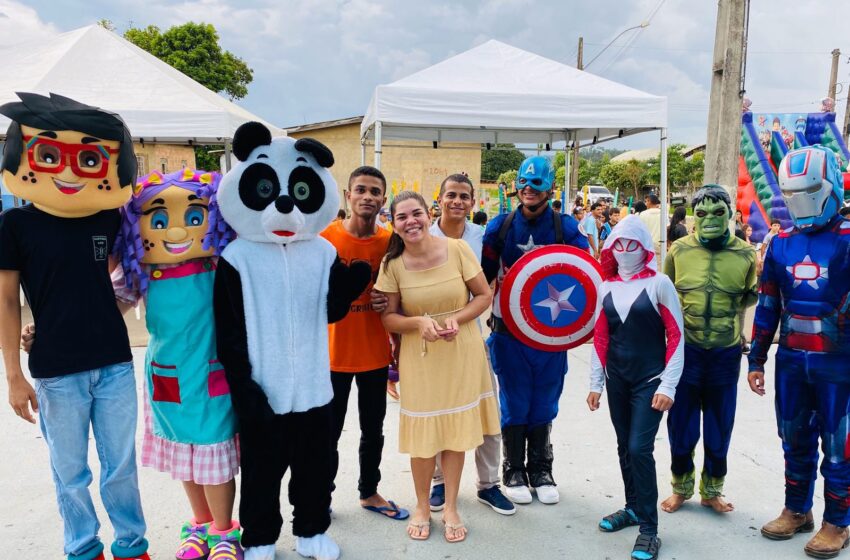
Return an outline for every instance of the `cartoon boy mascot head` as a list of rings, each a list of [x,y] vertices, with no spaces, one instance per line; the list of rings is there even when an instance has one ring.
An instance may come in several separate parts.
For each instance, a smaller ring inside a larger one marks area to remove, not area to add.
[[[119,208],[129,200],[138,169],[130,133],[121,117],[113,113],[55,94],[44,96],[32,93],[17,93],[21,101],[0,105],[0,113],[11,119],[0,169],[6,186],[15,196],[30,201],[39,209],[55,216],[75,218],[91,215],[103,210]]]

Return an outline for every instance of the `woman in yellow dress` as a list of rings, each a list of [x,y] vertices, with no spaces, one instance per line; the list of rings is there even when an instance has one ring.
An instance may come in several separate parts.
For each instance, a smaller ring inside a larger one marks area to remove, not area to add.
[[[415,540],[426,540],[430,534],[429,490],[437,453],[441,453],[446,495],[443,518],[446,541],[457,542],[465,539],[467,531],[457,511],[457,498],[465,452],[481,445],[484,435],[500,433],[497,404],[487,361],[483,339],[475,319],[489,307],[491,294],[480,265],[469,246],[461,240],[431,236],[429,232],[430,220],[426,203],[418,193],[405,190],[396,196],[390,207],[394,230],[375,288],[388,296],[388,305],[381,317],[388,331],[401,334],[399,365],[401,392],[399,432],[400,452],[410,454],[417,504],[408,526],[408,535]]]

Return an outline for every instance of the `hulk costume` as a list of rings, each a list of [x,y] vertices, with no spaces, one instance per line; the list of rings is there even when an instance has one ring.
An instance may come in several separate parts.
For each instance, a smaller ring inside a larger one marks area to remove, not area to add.
[[[699,490],[703,501],[721,496],[727,468],[726,458],[730,442],[736,407],[738,378],[742,353],[740,313],[756,302],[757,268],[755,251],[749,244],[730,234],[731,200],[725,189],[716,185],[707,185],[697,192],[693,200],[696,232],[674,242],[664,262],[664,273],[673,281],[683,308],[685,339],[685,363],[675,402],[668,415],[668,434],[671,447],[673,493],[687,499],[693,495],[695,482],[694,451],[700,437],[700,416],[702,412],[704,461]]]

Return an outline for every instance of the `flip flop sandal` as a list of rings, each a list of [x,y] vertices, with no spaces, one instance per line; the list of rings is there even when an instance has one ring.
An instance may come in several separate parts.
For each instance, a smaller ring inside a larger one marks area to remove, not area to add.
[[[603,518],[598,525],[599,529],[604,532],[615,532],[630,526],[638,525],[639,522],[634,513],[626,509],[621,509]]]
[[[390,505],[389,507],[385,506],[360,506],[364,509],[380,514],[385,517],[397,520],[404,520],[408,518],[409,514],[408,510],[399,507],[392,501],[387,501]]]
[[[444,534],[445,540],[449,543],[456,543],[464,541],[468,533],[463,523],[453,524],[455,523],[449,523],[444,520],[443,522],[444,526]],[[459,531],[460,536],[451,537],[449,533],[457,535]]]
[[[408,530],[412,528],[418,530],[418,536],[408,531],[408,536],[413,540],[418,540],[422,541],[427,540],[430,536],[431,520],[429,519],[426,521],[417,522],[415,521],[410,521],[408,524]],[[423,529],[427,529],[427,531],[423,533]]]
[[[650,535],[640,534],[636,540],[631,556],[632,560],[657,560],[662,541],[655,535]]]

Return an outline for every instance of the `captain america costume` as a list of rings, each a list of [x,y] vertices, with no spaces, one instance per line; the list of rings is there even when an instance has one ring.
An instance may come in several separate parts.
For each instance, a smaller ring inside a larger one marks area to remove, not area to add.
[[[558,403],[563,385],[563,377],[567,370],[567,352],[549,352],[531,348],[501,329],[496,329],[488,340],[493,366],[500,383],[500,403],[503,426],[522,424],[532,426],[550,423],[557,415]],[[563,215],[553,216],[554,211],[549,208],[535,220],[528,220],[517,210],[503,243],[499,239],[499,232],[508,214],[498,215],[488,225],[484,235],[482,255],[482,266],[488,281],[497,280],[493,304],[493,316],[500,321],[502,316],[498,296],[500,283],[506,272],[521,256],[535,248],[556,243],[553,220],[560,217],[563,234],[563,243],[587,250],[589,245],[585,236],[580,233],[577,222],[571,216]]]
[[[786,202],[798,226],[780,233],[772,242],[766,254],[760,285],[749,363],[750,379],[762,373],[776,329],[781,329],[776,359],[776,406],[777,425],[785,456],[785,507],[796,514],[808,514],[813,504],[814,483],[817,477],[818,439],[822,440],[825,508],[823,520],[840,528],[850,526],[850,377],[846,374],[850,352],[850,223],[836,214],[841,201],[837,194],[826,200],[815,200],[822,195],[808,184],[802,185],[807,174],[822,173],[824,184],[841,185],[833,155],[828,154],[820,172],[819,146],[790,152],[780,165],[780,182]],[[820,214],[813,218],[811,212],[799,216],[806,208],[803,203],[817,208]],[[764,528],[761,533],[770,538],[778,538]]]
[[[552,475],[553,454],[549,438],[551,423],[558,414],[558,402],[563,391],[564,377],[567,371],[567,351],[551,352],[533,348],[515,338],[504,325],[499,302],[499,287],[506,272],[521,256],[537,247],[561,242],[585,250],[590,249],[587,239],[579,230],[577,221],[570,216],[556,213],[548,207],[535,219],[526,219],[520,206],[514,213],[497,216],[489,223],[484,236],[482,254],[482,267],[488,282],[497,281],[490,324],[492,332],[487,342],[492,366],[499,382],[499,394],[504,452],[503,479],[510,496],[510,488],[527,484],[534,488],[555,485]],[[510,220],[503,239],[500,235],[506,220]],[[526,442],[528,459],[526,464]],[[554,223],[559,220],[560,228]]]

